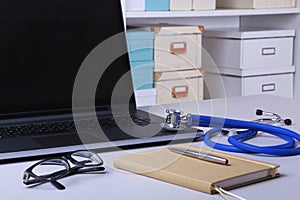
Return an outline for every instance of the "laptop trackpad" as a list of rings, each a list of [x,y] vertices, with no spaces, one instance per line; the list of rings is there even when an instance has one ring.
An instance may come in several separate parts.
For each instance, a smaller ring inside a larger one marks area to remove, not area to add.
[[[43,147],[34,141],[30,139],[24,138],[15,138],[11,140],[10,139],[6,140],[0,140],[0,151],[1,153],[12,152],[21,151],[25,150],[38,149]]]
[[[33,140],[42,146],[47,148],[52,147],[59,147],[77,145],[82,145],[83,143],[83,142],[77,133],[71,133],[69,134],[55,135],[51,136],[47,136],[32,138]],[[84,138],[84,142],[86,144],[90,144],[95,143],[104,142],[105,140],[95,135],[90,134],[86,134]]]
[[[42,146],[47,148],[52,147],[59,147],[71,145],[78,145],[83,144],[78,136],[79,135],[73,134],[65,134],[63,135],[59,135],[44,137],[33,138],[33,140]]]

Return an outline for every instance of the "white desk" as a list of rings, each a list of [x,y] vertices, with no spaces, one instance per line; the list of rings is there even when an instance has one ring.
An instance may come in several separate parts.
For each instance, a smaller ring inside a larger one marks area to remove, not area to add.
[[[62,199],[67,200],[97,199],[101,200],[106,199],[120,199],[145,200],[164,199],[181,200],[186,199],[190,200],[209,199],[222,199],[220,195],[210,195],[184,188],[145,177],[117,170],[112,165],[113,159],[118,156],[125,154],[129,152],[117,151],[117,152],[100,153],[106,164],[107,174],[93,174],[77,175],[61,179],[60,182],[66,186],[66,191],[58,191],[49,183],[32,188],[28,188],[22,184],[22,174],[25,169],[35,162],[29,162],[0,165],[0,176],[1,186],[0,191],[1,199],[6,200],[15,200],[20,199],[29,200],[33,199],[58,200]],[[247,186],[237,189],[231,191],[248,199],[299,199],[300,171],[300,156],[286,157],[275,157],[248,155],[242,155],[260,160],[277,163],[281,165],[279,172],[283,175],[279,178]],[[251,120],[255,118],[255,110],[259,108],[279,113],[284,117],[292,118],[294,124],[288,128],[300,131],[300,118],[299,103],[294,100],[279,97],[265,96],[254,96],[252,97],[245,97],[231,98],[226,100],[226,117]],[[211,115],[211,101],[205,101],[198,104],[202,114]],[[182,105],[185,111],[190,112],[194,112],[193,105],[188,103]],[[153,112],[161,113],[163,109],[154,109]],[[270,143],[280,142],[271,138]],[[130,152],[141,151],[142,149],[130,150]],[[262,143],[262,140],[258,139],[254,142]],[[201,145],[201,143],[195,143],[195,145]]]

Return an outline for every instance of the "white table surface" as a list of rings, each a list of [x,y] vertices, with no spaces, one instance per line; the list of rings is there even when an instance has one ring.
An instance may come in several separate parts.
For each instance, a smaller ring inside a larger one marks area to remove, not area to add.
[[[66,186],[66,190],[62,191],[58,191],[49,183],[44,184],[33,188],[29,188],[22,184],[22,175],[24,170],[37,161],[24,162],[0,165],[0,179],[1,183],[0,194],[1,199],[6,200],[15,200],[19,199],[30,200],[34,199],[77,200],[90,199],[88,200],[121,199],[144,200],[164,199],[181,200],[185,199],[189,200],[210,199],[222,199],[220,195],[210,195],[184,188],[160,181],[126,172],[115,169],[112,164],[115,157],[129,153],[140,151],[145,149],[134,149],[136,150],[119,151],[99,153],[105,162],[107,170],[106,174],[94,174],[76,175],[61,179],[60,182]],[[296,131],[300,131],[300,111],[299,107],[300,103],[295,100],[281,97],[265,96],[252,96],[248,97],[243,97],[229,98],[224,101],[220,100],[212,101],[201,101],[195,110],[195,103],[180,104],[182,108],[187,112],[197,113],[197,109],[201,114],[222,116],[239,119],[251,120],[256,118],[255,114],[255,110],[259,108],[275,112],[286,118],[292,118],[294,124],[288,128]],[[300,156],[284,157],[276,157],[240,154],[239,155],[265,161],[276,163],[281,165],[279,171],[282,175],[281,177],[232,190],[230,191],[247,199],[299,199],[300,195],[299,191],[300,187]],[[268,144],[280,143],[282,141],[271,138],[260,137],[254,140],[255,143]],[[160,106],[151,109],[151,112],[162,114],[164,109],[174,107],[179,105],[174,105],[170,106]],[[204,145],[201,141],[193,145]],[[218,111],[212,112],[213,108]],[[221,110],[226,110],[226,112],[221,112]]]

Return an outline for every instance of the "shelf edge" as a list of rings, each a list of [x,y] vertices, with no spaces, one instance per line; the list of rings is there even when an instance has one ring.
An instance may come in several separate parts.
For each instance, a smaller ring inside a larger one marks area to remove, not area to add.
[[[136,12],[128,11],[126,13],[126,18],[128,19],[141,18],[172,18],[193,17],[218,17],[243,16],[264,15],[270,15],[291,14],[300,14],[300,8],[284,8],[282,9],[219,9],[215,10],[195,11],[150,11],[152,12],[144,11],[134,11]]]

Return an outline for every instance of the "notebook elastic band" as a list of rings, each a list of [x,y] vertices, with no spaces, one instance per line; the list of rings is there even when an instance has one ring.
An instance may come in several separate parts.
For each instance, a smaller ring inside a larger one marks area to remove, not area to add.
[[[242,197],[227,191],[220,187],[215,186],[214,189],[226,200],[230,200],[226,197],[229,196],[233,197],[239,200],[246,200],[246,199]]]
[[[229,200],[225,194],[225,193],[222,192],[219,187],[215,186],[214,185],[214,190],[216,190],[225,200]]]

